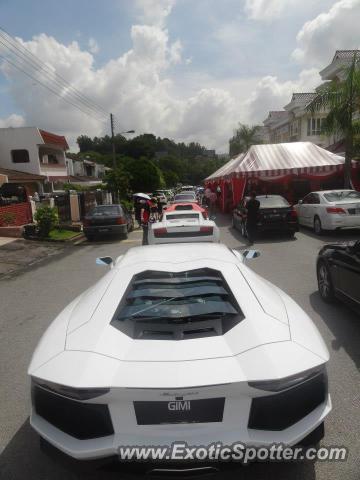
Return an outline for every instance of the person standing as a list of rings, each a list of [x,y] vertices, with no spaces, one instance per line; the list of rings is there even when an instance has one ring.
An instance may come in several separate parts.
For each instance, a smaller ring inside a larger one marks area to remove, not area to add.
[[[141,226],[141,215],[142,205],[140,200],[138,199],[140,198],[135,198],[134,204],[135,218],[138,224],[138,228],[142,227]]]
[[[141,222],[143,230],[143,234],[142,245],[148,245],[148,233],[150,214],[150,201],[148,200],[143,200],[142,202],[141,217]]]
[[[251,191],[250,198],[246,204],[247,215],[246,218],[246,228],[248,241],[251,246],[254,242],[254,239],[257,229],[258,214],[260,206],[260,202],[256,198],[256,191]]]

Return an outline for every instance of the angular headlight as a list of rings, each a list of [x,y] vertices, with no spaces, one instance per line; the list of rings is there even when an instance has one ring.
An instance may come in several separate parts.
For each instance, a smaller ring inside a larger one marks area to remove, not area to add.
[[[326,367],[324,364],[311,369],[310,369],[295,375],[282,378],[283,379],[269,380],[262,380],[258,381],[248,382],[248,385],[254,388],[265,391],[276,392],[286,390],[292,387],[300,384],[320,374],[324,374],[326,377]]]
[[[87,400],[95,398],[104,395],[110,391],[110,388],[75,388],[43,380],[38,378],[32,377],[32,386],[38,386],[48,391],[56,393],[65,397],[77,400]]]

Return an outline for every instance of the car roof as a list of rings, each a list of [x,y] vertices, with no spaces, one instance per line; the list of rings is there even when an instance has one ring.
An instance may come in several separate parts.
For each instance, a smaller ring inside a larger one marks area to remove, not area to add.
[[[194,210],[199,212],[203,212],[206,210],[200,206],[195,203],[189,202],[187,203],[179,203],[171,205],[164,210],[164,213],[179,212],[188,212],[192,210]],[[176,208],[180,206],[181,207],[187,207],[187,208],[183,210],[180,208]],[[193,207],[190,210],[189,206]]]
[[[148,264],[146,269],[152,268],[155,269],[164,264],[179,263],[187,262],[190,260],[199,261],[208,259],[228,263],[239,264],[239,259],[226,245],[215,243],[172,243],[168,244],[163,244],[133,247],[126,252],[119,263],[121,267],[134,264],[140,264],[145,262],[154,264],[150,268]],[[194,263],[194,269],[198,268]]]

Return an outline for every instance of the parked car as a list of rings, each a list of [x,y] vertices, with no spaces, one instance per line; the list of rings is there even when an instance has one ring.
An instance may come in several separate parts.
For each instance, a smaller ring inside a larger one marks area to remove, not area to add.
[[[297,215],[296,211],[291,206],[286,199],[279,195],[260,195],[256,197],[260,204],[257,225],[257,232],[272,231],[280,231],[292,236],[299,230]],[[233,211],[232,220],[233,227],[239,230],[243,236],[247,236],[246,229],[246,204],[250,197],[244,197]]]
[[[330,244],[323,246],[318,255],[317,262],[317,275],[319,292],[323,300],[329,303],[333,301],[337,298],[348,304],[360,313],[360,241],[354,241],[337,244]]]
[[[83,231],[88,240],[94,240],[95,237],[99,235],[119,234],[126,238],[127,238],[128,232],[132,231],[134,227],[132,215],[123,204],[114,204],[112,205],[99,205],[93,208],[85,217],[83,221]]]
[[[176,194],[172,203],[181,203],[188,202],[192,203],[197,202],[195,193],[193,192],[185,192],[187,193],[182,193]]]
[[[220,242],[220,234],[219,229],[213,220],[208,220],[206,210],[195,204],[184,204],[177,204],[170,207],[164,211],[160,222],[152,224],[148,233],[148,240],[150,245],[155,244],[193,242]]]
[[[310,193],[303,198],[295,207],[297,212],[300,225],[312,227],[317,235],[321,235],[324,230],[334,230],[348,228],[360,228],[360,192],[353,190],[330,190],[326,191],[319,191]]]
[[[305,442],[310,433],[315,444],[323,434],[323,422],[331,410],[331,401],[327,386],[326,367],[330,356],[325,344],[313,322],[291,297],[258,275],[244,263],[244,255],[221,244],[206,243],[202,244],[176,244],[134,247],[114,261],[109,256],[96,261],[109,264],[112,268],[95,285],[70,303],[46,330],[34,353],[28,370],[32,386],[31,426],[46,440],[66,454],[82,460],[117,455],[119,446],[138,445],[170,445],[175,441],[185,442],[189,445],[202,445],[217,442],[230,446],[235,441],[252,446],[269,446],[274,443],[292,445]]]

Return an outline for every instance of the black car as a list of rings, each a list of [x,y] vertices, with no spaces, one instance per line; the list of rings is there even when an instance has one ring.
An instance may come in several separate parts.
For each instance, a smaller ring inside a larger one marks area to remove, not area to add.
[[[295,232],[299,231],[298,219],[296,211],[294,209],[285,198],[279,195],[260,195],[256,197],[260,204],[258,216],[257,227],[257,232],[274,231],[278,231],[283,232],[291,236],[294,236]],[[241,231],[242,235],[246,237],[246,205],[250,197],[244,197],[233,211],[232,222],[233,227]]]
[[[337,298],[343,301],[355,309],[360,313],[360,240],[337,244],[327,244],[319,251],[317,262],[317,271],[318,287],[320,295],[324,301],[330,303]]]
[[[127,239],[128,232],[132,231],[134,227],[133,220],[131,213],[127,210],[125,206],[121,204],[114,204],[112,205],[99,205],[93,208],[85,217],[83,221],[83,231],[88,240],[92,240],[99,235],[118,234]]]

